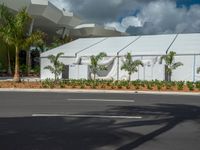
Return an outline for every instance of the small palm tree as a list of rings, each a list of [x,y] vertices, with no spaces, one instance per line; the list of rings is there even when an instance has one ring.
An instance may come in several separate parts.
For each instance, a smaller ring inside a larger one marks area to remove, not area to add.
[[[136,72],[138,71],[138,66],[141,66],[139,65],[143,66],[143,65],[142,61],[138,60],[133,61],[132,58],[131,53],[127,53],[127,55],[125,57],[125,62],[124,60],[122,67],[121,65],[121,70],[123,70],[127,71],[129,76],[128,78],[129,82],[131,79],[131,75]]]
[[[54,66],[49,65],[44,68],[44,69],[48,69],[50,72],[54,74],[55,83],[56,81],[57,83],[60,74],[61,74],[64,68],[64,64],[63,63],[59,61],[59,58],[63,55],[65,54],[63,53],[58,53],[56,56],[52,55],[48,56],[48,58],[53,65]]]
[[[7,44],[15,47],[15,68],[14,81],[19,82],[20,80],[19,67],[20,69],[19,62],[19,53],[21,49],[23,49],[27,48],[27,45],[30,45],[39,41],[43,38],[43,34],[40,32],[35,32],[29,35],[27,33],[27,27],[28,27],[30,23],[32,18],[29,15],[26,10],[26,8],[21,9],[16,15],[12,14],[4,5],[0,5],[0,21],[1,19],[0,28],[0,36],[3,41]]]
[[[91,71],[92,72],[94,76],[94,80],[96,80],[96,75],[98,71],[102,71],[107,69],[108,68],[104,65],[99,65],[99,61],[103,59],[103,58],[107,56],[107,54],[102,52],[100,53],[96,56],[94,56],[94,55],[90,57],[91,63],[90,67]]]
[[[171,81],[171,77],[173,70],[174,70],[183,65],[181,62],[175,62],[175,58],[176,52],[170,51],[167,55],[163,55],[160,60],[161,64],[164,59],[166,67],[166,69],[165,69],[167,76],[167,81]]]
[[[197,72],[199,75],[200,71],[200,67],[197,68]]]

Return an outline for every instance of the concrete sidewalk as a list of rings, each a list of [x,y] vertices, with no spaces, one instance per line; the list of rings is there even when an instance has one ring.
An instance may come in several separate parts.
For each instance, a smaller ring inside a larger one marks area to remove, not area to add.
[[[183,95],[196,96],[200,96],[200,92],[174,92],[166,91],[168,92],[158,91],[135,91],[119,90],[105,90],[87,89],[28,89],[12,88],[0,88],[0,92],[43,92],[60,93],[114,93],[131,94],[142,94],[165,95]]]

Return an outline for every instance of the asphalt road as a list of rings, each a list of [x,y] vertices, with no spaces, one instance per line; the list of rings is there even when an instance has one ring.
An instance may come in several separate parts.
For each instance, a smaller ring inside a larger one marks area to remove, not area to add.
[[[86,93],[82,94],[74,93],[56,93],[0,92],[0,150],[133,150],[196,150],[200,150],[200,96],[158,95],[130,94],[110,94]]]

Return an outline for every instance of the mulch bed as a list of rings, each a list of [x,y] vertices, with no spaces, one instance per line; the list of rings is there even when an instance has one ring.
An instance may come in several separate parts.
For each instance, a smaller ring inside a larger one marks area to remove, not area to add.
[[[83,86],[85,87],[77,86],[71,86],[65,85],[60,86],[59,84],[55,85],[52,87],[44,87],[42,83],[40,82],[22,82],[18,83],[10,81],[2,81],[4,82],[0,82],[0,88],[14,88],[37,89],[90,89],[107,90],[120,90],[135,91],[165,91],[182,92],[192,92],[199,93],[200,91],[199,89],[189,90],[190,89],[186,86],[188,85],[184,85],[183,90],[178,90],[177,87],[171,87],[170,89],[166,89],[166,87],[163,87],[159,90],[158,90],[156,86],[155,86],[151,89],[146,88],[148,87],[141,87],[137,88],[133,86],[127,87],[120,87],[114,86],[100,85],[95,87],[89,86]]]

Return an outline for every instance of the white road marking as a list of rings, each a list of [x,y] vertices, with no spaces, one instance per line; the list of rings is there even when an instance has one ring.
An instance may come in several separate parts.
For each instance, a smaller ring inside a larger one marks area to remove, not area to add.
[[[120,99],[122,100],[118,99],[66,99],[69,101],[89,101],[102,102],[122,102],[131,103],[136,101],[133,100],[124,100]]]
[[[140,116],[113,116],[97,115],[69,115],[65,114],[67,115],[63,114],[32,114],[32,117],[65,117],[80,118],[101,118],[116,119],[142,119],[142,117]]]

